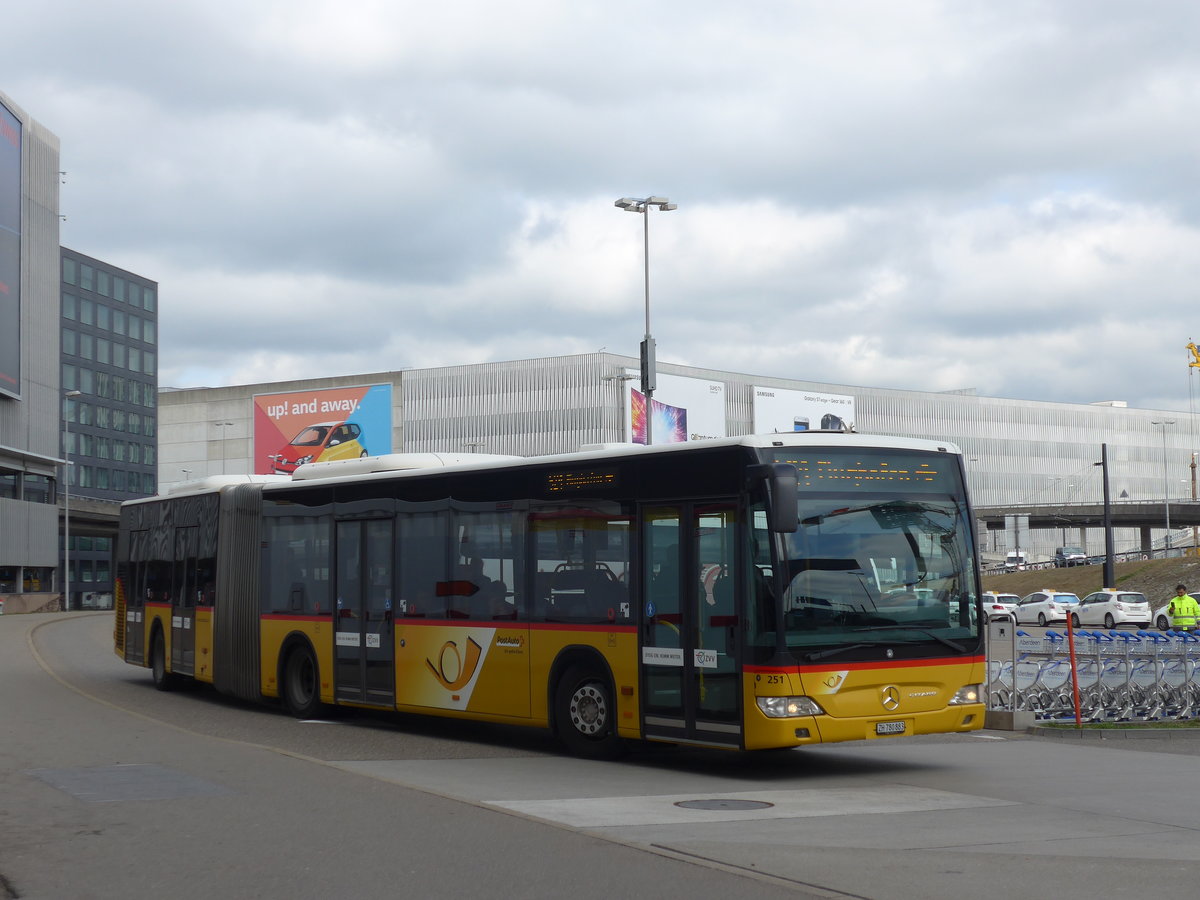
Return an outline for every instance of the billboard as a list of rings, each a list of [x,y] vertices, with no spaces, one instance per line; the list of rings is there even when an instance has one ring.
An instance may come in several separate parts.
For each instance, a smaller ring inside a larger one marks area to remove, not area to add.
[[[384,384],[254,395],[254,474],[291,474],[297,466],[310,462],[338,460],[385,454],[392,451],[392,385]]]
[[[0,102],[0,393],[19,398],[21,383],[21,301],[20,292],[21,258],[21,172],[22,126],[20,121],[4,104]]]
[[[648,410],[644,393],[632,386],[626,392],[625,438],[627,442],[646,444],[646,420],[650,418],[653,444],[662,444],[714,438],[727,436],[725,414],[725,388],[724,383],[658,373],[657,387]],[[626,370],[625,375],[635,384],[640,375],[636,370]]]
[[[855,401],[853,396],[754,386],[753,421],[754,432],[760,434],[812,430],[842,430],[846,428],[853,428],[855,420]]]

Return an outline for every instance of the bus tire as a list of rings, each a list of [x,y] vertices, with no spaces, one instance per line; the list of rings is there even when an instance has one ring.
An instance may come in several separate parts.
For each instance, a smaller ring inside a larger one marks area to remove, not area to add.
[[[154,685],[158,691],[170,691],[176,689],[179,684],[179,676],[167,671],[166,664],[165,642],[161,628],[156,627],[153,633],[151,643],[151,666]]]
[[[302,719],[311,718],[318,714],[323,706],[320,697],[318,667],[312,652],[307,646],[297,646],[288,655],[284,664],[281,695],[285,706],[292,715]]]
[[[616,709],[610,684],[606,676],[592,666],[572,665],[564,673],[557,684],[555,692],[555,722],[557,735],[570,752],[577,756],[600,759],[610,759],[621,755],[625,748],[624,742],[616,733]]]

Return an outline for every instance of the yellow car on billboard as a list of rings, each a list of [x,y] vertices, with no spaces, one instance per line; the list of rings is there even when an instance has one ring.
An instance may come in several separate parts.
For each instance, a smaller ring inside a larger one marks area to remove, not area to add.
[[[367,452],[360,442],[361,428],[357,423],[342,421],[333,421],[313,424],[305,427],[286,445],[276,453],[271,455],[273,474],[292,474],[298,466],[311,462],[353,459],[368,456]]]

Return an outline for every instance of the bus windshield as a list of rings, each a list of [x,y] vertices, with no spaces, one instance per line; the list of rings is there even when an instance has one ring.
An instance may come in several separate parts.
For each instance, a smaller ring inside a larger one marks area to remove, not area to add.
[[[858,658],[871,658],[869,648],[886,645],[898,653],[907,644],[912,655],[942,655],[977,651],[980,634],[972,544],[967,505],[956,466],[951,468],[945,455],[923,466],[915,459],[898,460],[894,450],[886,460],[824,460],[800,469],[799,523],[794,533],[779,536],[775,544],[777,579],[769,578],[770,561],[758,547],[758,564],[768,591],[782,590],[782,604],[770,603],[782,616],[787,648],[801,663],[855,651]],[[756,528],[759,545],[766,533]]]

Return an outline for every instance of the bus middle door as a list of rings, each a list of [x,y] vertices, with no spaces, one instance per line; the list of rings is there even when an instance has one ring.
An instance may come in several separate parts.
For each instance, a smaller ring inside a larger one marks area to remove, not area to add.
[[[661,737],[676,741],[736,747],[742,744],[739,650],[741,627],[735,599],[735,551],[738,531],[736,502],[651,505],[642,509],[641,622],[641,670],[643,733],[648,737]]]
[[[395,668],[392,600],[393,548],[393,523],[391,519],[337,521],[335,656],[335,686],[337,700],[393,708],[395,700]]]

